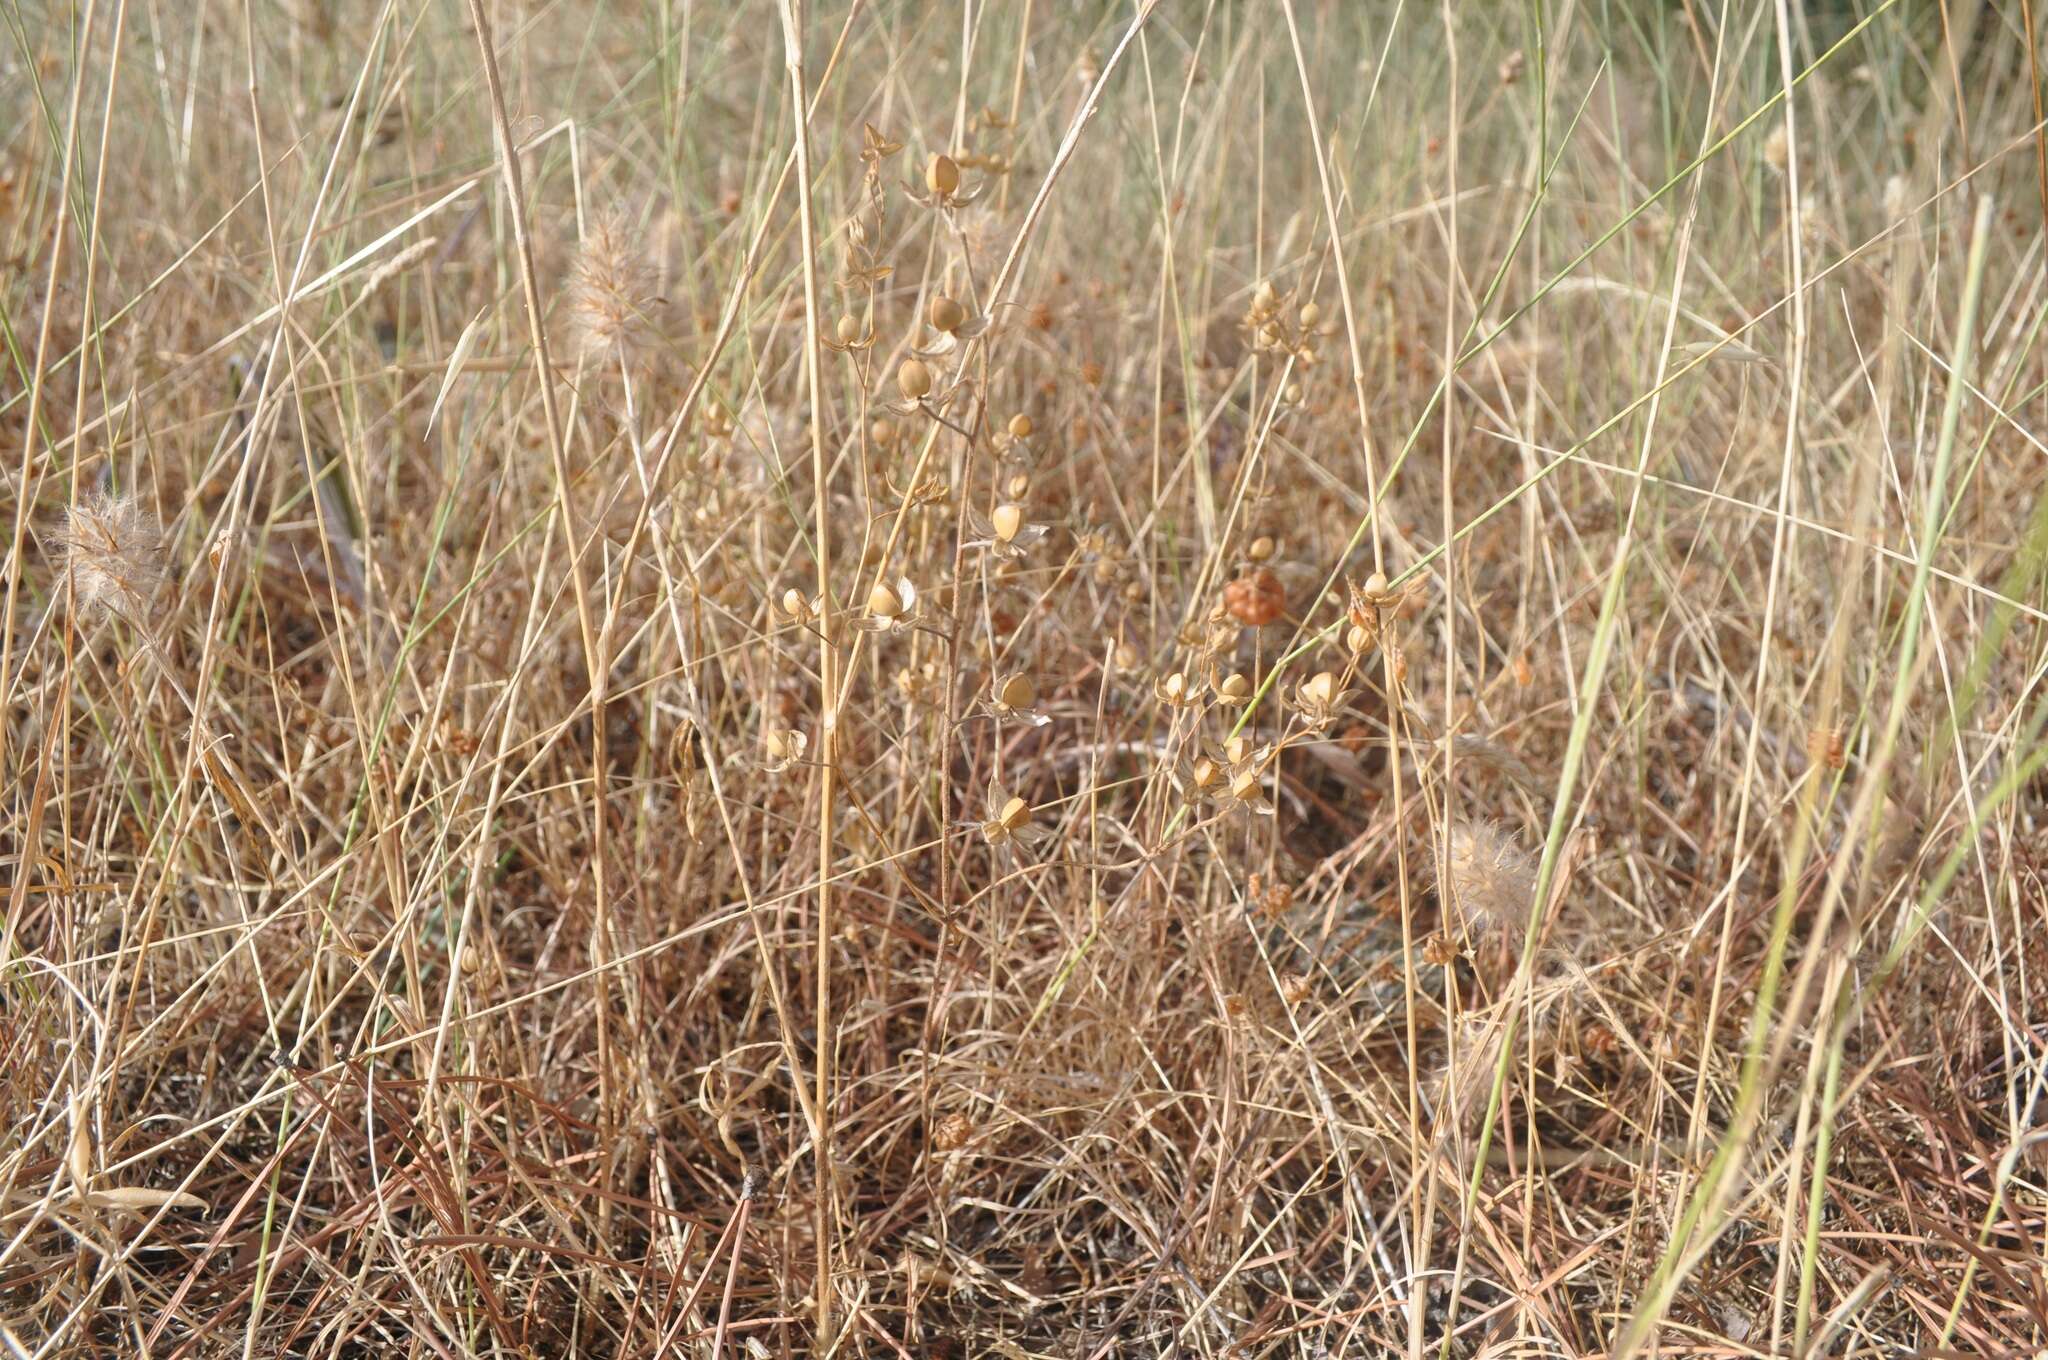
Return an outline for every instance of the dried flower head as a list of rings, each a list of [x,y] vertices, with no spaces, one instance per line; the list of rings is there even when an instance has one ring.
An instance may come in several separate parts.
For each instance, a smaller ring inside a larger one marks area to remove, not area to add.
[[[1229,762],[1221,751],[1204,743],[1192,748],[1183,756],[1172,776],[1176,787],[1186,801],[1197,806],[1218,801],[1225,796],[1230,782]]]
[[[986,186],[986,180],[963,193],[960,161],[944,153],[935,153],[928,159],[922,189],[915,185],[909,186],[910,197],[923,205],[948,212],[967,205],[980,196]]]
[[[978,825],[978,829],[991,848],[1001,853],[1012,854],[1041,844],[1048,833],[1046,829],[1033,824],[1033,809],[1028,800],[1010,793],[998,783],[991,783],[988,790],[985,815]]]
[[[1261,568],[1227,583],[1223,593],[1224,606],[1230,616],[1245,626],[1262,627],[1281,619],[1286,607],[1285,587],[1270,569]]]
[[[907,665],[899,668],[893,679],[896,690],[906,704],[932,703],[942,688],[942,677],[938,665],[932,661],[926,661],[920,666]]]
[[[876,336],[872,328],[864,326],[858,318],[850,314],[842,314],[835,323],[833,335],[823,340],[827,347],[843,353],[866,348],[874,343]]]
[[[808,748],[808,737],[802,730],[770,726],[764,731],[762,742],[762,768],[769,773],[778,773],[794,764],[801,762]]]
[[[1328,724],[1341,710],[1352,692],[1342,688],[1334,672],[1324,670],[1299,683],[1289,695],[1290,703],[1312,727],[1320,728]]]
[[[154,521],[132,498],[121,498],[101,493],[73,506],[54,538],[62,550],[79,607],[117,614],[136,624],[147,623],[147,605],[165,577],[162,536]]]
[[[1154,696],[1163,705],[1173,708],[1184,707],[1194,703],[1199,699],[1199,689],[1189,681],[1184,672],[1175,671],[1157,680],[1154,685]]]
[[[1846,746],[1844,734],[1840,728],[1814,728],[1807,735],[1807,755],[1814,764],[1836,770],[1844,768],[1846,761]]]
[[[934,1127],[931,1138],[931,1144],[934,1150],[942,1153],[955,1151],[965,1146],[972,1138],[975,1129],[971,1120],[964,1112],[954,1111],[941,1118]]]
[[[792,587],[784,591],[780,601],[781,610],[790,621],[800,626],[810,624],[818,618],[822,610],[822,596],[807,596],[798,588]]]
[[[933,381],[930,369],[920,358],[905,358],[897,372],[898,389],[905,403],[914,405],[923,401],[932,390]]]
[[[982,711],[998,720],[1022,721],[1032,726],[1041,726],[1051,721],[1047,716],[1036,712],[1037,692],[1031,677],[1022,671],[997,676],[979,706]]]
[[[858,627],[870,632],[891,632],[914,624],[918,613],[919,597],[915,587],[908,578],[900,577],[893,585],[885,580],[878,580],[868,596],[865,614],[855,621]]]
[[[1255,762],[1247,761],[1235,767],[1230,774],[1225,794],[1226,801],[1231,809],[1257,815],[1272,815],[1275,807],[1266,796],[1261,771]]]
[[[1211,679],[1212,690],[1218,702],[1231,706],[1240,706],[1249,701],[1253,693],[1252,683],[1241,673],[1233,672],[1224,677]]]
[[[1044,538],[1048,531],[1047,525],[1027,523],[1022,506],[1014,501],[997,504],[987,521],[974,515],[970,526],[977,537],[963,546],[969,550],[985,549],[1001,560],[1016,560],[1022,558],[1029,547]]]
[[[1447,913],[1454,907],[1474,934],[1513,936],[1525,928],[1532,908],[1536,882],[1536,865],[1509,832],[1490,822],[1458,821],[1451,826],[1446,837],[1439,892],[1446,900]]]
[[[639,248],[637,234],[620,210],[606,209],[588,220],[569,282],[569,313],[579,347],[589,360],[615,360],[628,355],[652,336],[651,310],[656,304],[652,271]]]

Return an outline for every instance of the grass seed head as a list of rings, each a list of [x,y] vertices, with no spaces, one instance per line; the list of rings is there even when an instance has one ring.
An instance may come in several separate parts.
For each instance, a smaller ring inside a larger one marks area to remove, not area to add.
[[[637,234],[621,210],[608,209],[594,215],[587,224],[569,280],[569,313],[577,342],[585,357],[595,362],[617,362],[632,355],[654,334],[649,311],[655,304],[653,273],[638,244]]]
[[[83,610],[114,613],[139,625],[147,622],[147,606],[165,577],[163,540],[155,522],[133,498],[96,494],[73,507],[55,537],[61,547],[79,605]]]
[[[1453,823],[1446,837],[1444,863],[1439,886],[1474,933],[1511,937],[1525,928],[1533,905],[1536,879],[1535,864],[1510,833],[1492,822],[1466,820]]]

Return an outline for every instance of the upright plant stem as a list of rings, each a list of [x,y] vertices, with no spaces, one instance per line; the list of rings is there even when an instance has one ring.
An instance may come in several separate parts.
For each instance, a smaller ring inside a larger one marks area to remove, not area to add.
[[[804,291],[805,361],[814,490],[814,531],[821,631],[821,693],[815,958],[815,1113],[817,1294],[815,1299],[818,1352],[827,1353],[831,1348],[833,1199],[831,1153],[833,1040],[830,956],[832,932],[830,876],[834,841],[833,805],[838,695],[835,610],[830,584],[830,502],[823,425],[821,314],[799,0],[782,0],[782,15],[795,130],[796,163]]]

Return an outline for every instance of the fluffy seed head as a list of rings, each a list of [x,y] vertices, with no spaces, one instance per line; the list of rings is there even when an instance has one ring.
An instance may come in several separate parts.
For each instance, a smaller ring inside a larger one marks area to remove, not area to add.
[[[1533,860],[1506,831],[1490,822],[1460,821],[1449,828],[1440,886],[1475,933],[1517,933],[1526,927],[1533,902],[1536,875]]]
[[[587,225],[570,278],[569,309],[576,339],[586,357],[595,361],[612,360],[629,354],[651,336],[650,310],[655,302],[651,268],[639,250],[636,234],[621,211],[610,210],[594,215]]]
[[[111,612],[138,623],[146,620],[146,607],[164,577],[162,537],[154,521],[133,499],[98,494],[72,508],[55,537],[63,552],[79,605],[84,609]]]

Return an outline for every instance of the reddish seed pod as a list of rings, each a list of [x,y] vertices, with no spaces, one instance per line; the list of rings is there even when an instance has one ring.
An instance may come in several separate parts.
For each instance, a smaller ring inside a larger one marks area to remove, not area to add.
[[[1284,614],[1286,605],[1285,588],[1272,570],[1262,569],[1229,582],[1224,589],[1224,608],[1236,621],[1247,626],[1260,627],[1273,623]]]

